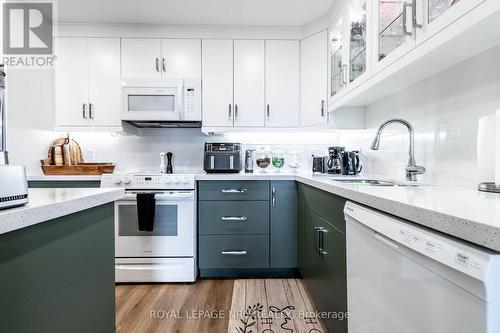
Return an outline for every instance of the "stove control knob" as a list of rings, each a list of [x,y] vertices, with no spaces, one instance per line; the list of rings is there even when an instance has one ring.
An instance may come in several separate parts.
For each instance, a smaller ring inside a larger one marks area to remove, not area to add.
[[[181,181],[180,177],[175,177],[174,179],[174,183],[177,184],[179,184]]]
[[[113,180],[116,185],[122,184],[121,183],[122,181],[120,177],[115,177]]]
[[[182,181],[184,185],[185,184],[189,184],[189,180],[188,177],[183,177]]]
[[[123,181],[125,184],[130,184],[131,183],[131,179],[129,177],[125,177],[124,176]]]
[[[166,184],[170,184],[171,182],[171,177],[167,176],[166,178],[165,176],[165,182]]]

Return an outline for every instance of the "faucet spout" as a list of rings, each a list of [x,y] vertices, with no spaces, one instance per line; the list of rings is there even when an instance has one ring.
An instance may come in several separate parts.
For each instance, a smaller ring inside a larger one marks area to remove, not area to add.
[[[417,181],[417,175],[425,174],[425,168],[417,165],[415,159],[414,136],[414,130],[411,124],[407,121],[403,119],[395,118],[386,121],[380,125],[378,129],[375,137],[372,143],[371,148],[373,150],[378,150],[380,146],[380,141],[381,135],[384,129],[389,125],[394,123],[398,123],[404,125],[408,129],[409,135],[409,145],[408,160],[408,164],[405,169],[406,176],[406,180],[411,181]]]

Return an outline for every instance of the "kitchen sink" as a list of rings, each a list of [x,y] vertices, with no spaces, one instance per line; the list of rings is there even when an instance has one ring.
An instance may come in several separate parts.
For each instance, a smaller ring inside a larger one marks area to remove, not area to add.
[[[421,183],[412,182],[396,181],[390,180],[368,179],[332,179],[332,181],[338,182],[355,185],[379,186],[391,186],[412,187],[416,187],[426,185]]]

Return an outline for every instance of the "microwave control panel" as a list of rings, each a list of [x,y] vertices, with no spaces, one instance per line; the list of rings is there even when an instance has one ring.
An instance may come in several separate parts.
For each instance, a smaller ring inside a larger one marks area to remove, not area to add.
[[[184,91],[184,108],[185,120],[201,120],[201,89],[200,84],[196,84],[189,82],[185,82]]]

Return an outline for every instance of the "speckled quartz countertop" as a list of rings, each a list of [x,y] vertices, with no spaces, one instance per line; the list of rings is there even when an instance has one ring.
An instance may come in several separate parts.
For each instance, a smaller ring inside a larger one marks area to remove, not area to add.
[[[500,251],[500,194],[478,192],[475,187],[441,186],[443,185],[410,187],[354,185],[334,181],[334,177],[317,176],[309,174],[262,174],[256,173],[248,175],[242,174],[198,175],[197,180],[294,180],[346,198],[350,200],[447,234],[496,251]],[[373,177],[363,176],[363,178],[377,178]]]
[[[46,188],[42,189],[29,189],[29,203],[24,206],[2,210],[0,210],[0,234],[6,233],[67,215],[115,201],[123,197],[125,193],[123,189],[78,188],[77,188]]]

